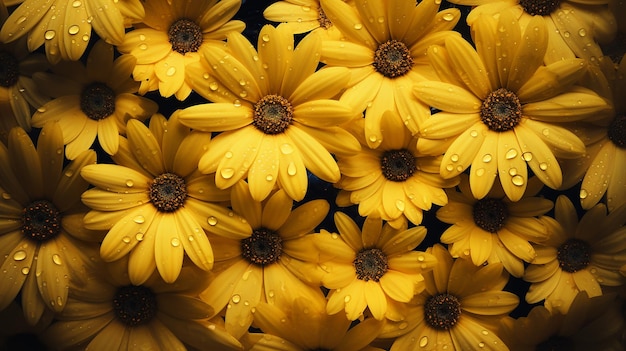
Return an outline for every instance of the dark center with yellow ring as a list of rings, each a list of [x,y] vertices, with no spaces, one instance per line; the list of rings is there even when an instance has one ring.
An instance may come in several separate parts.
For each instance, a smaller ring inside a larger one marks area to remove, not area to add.
[[[558,8],[560,4],[560,0],[520,0],[519,5],[523,8],[525,12],[531,15],[549,16],[552,12]]]
[[[157,209],[162,212],[172,212],[177,210],[183,206],[188,195],[185,180],[181,177],[173,173],[165,173],[156,177],[152,182],[149,188],[149,196],[150,200]]]
[[[87,117],[93,120],[98,121],[103,119],[111,115],[115,112],[115,93],[111,88],[104,84],[99,82],[93,82],[82,90],[80,98],[80,107]]]
[[[195,22],[186,18],[182,18],[174,22],[170,27],[168,31],[168,39],[172,46],[172,50],[184,55],[188,52],[197,52],[203,42],[202,28]]]
[[[245,258],[250,262],[260,266],[271,264],[276,262],[280,259],[283,250],[282,245],[282,239],[279,234],[269,229],[261,227],[262,228],[255,229],[250,237],[243,239],[240,243],[242,255]]]
[[[260,99],[254,106],[253,122],[252,123],[256,128],[266,134],[272,135],[282,133],[287,129],[292,122],[293,116],[293,108],[287,99],[281,96],[272,94],[273,95],[267,95]]]
[[[353,262],[358,279],[366,281],[372,280],[378,282],[383,275],[388,271],[388,259],[386,254],[381,250],[377,248],[372,248],[370,249],[363,249],[358,252]]]
[[[54,238],[61,232],[61,215],[57,208],[50,202],[46,200],[37,200],[29,204],[23,209],[22,220],[22,231],[25,237],[40,242]]]
[[[377,71],[386,77],[390,78],[394,78],[402,76],[409,72],[412,68],[414,62],[409,49],[403,42],[392,39],[379,45],[374,54],[374,59],[373,66]]]
[[[569,273],[574,273],[587,267],[590,263],[591,251],[591,247],[587,242],[573,238],[566,241],[557,248],[557,259],[562,270]]]
[[[388,150],[383,153],[380,158],[380,165],[383,176],[388,180],[396,182],[401,182],[405,181],[413,175],[417,169],[416,157],[407,149],[398,149],[396,150]]]
[[[320,7],[318,11],[318,21],[320,25],[321,28],[328,29],[332,26],[332,22],[328,19],[325,13],[321,7]]]
[[[481,121],[491,130],[499,132],[503,132],[513,129],[520,122],[522,115],[522,107],[519,99],[516,94],[504,88],[499,88],[489,94],[483,102],[480,111]]]
[[[5,87],[10,87],[16,84],[18,80],[19,76],[19,61],[11,54],[2,50],[0,53],[0,86]]]
[[[508,217],[508,207],[502,200],[494,198],[483,198],[475,203],[473,207],[473,218],[476,225],[487,232],[496,233],[503,227]]]
[[[456,296],[446,293],[441,293],[430,297],[424,302],[424,318],[428,325],[435,329],[442,330],[448,330],[456,325],[459,320],[461,313],[461,306]]]
[[[157,310],[157,304],[156,297],[152,290],[144,286],[138,286],[131,285],[118,288],[113,298],[113,309],[115,314],[122,323],[132,327],[148,323],[156,316]]]

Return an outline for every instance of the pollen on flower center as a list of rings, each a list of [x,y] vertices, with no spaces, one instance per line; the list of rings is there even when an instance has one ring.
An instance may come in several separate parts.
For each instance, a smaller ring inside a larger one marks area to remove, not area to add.
[[[390,78],[394,78],[405,75],[407,73],[412,69],[414,62],[409,49],[403,42],[392,39],[380,44],[375,52],[373,65],[376,70],[386,77]]]
[[[549,16],[560,4],[560,0],[520,0],[519,5],[523,8],[525,12],[531,15]]]
[[[153,319],[157,312],[157,304],[156,297],[152,290],[144,286],[136,286],[131,285],[118,288],[113,299],[113,310],[120,321],[126,325],[132,327],[147,323]]]
[[[81,91],[80,102],[80,107],[87,117],[96,121],[103,119],[111,115],[115,112],[115,92],[109,87],[102,83],[96,82],[89,85]]]
[[[282,254],[282,238],[274,231],[264,228],[259,228],[254,230],[251,236],[240,241],[242,256],[248,260],[248,261],[257,265],[266,265],[274,263],[278,261]]]
[[[548,339],[539,344],[535,346],[535,351],[550,351],[571,350],[575,349],[575,345],[571,339],[563,336],[554,335]]]
[[[188,195],[185,180],[181,177],[172,173],[164,173],[155,178],[149,188],[149,197],[154,206],[161,212],[172,212],[177,210],[183,206]]]
[[[614,145],[623,149],[626,149],[626,115],[622,114],[615,117],[609,127],[607,132],[608,138],[612,141]]]
[[[321,7],[320,7],[318,11],[318,21],[320,25],[321,28],[327,29],[331,27],[332,26],[332,22],[328,19],[325,13]]]
[[[500,88],[490,93],[484,101],[483,101],[480,112],[481,121],[491,130],[499,132],[503,132],[513,129],[520,122],[522,115],[522,107],[519,99],[516,94],[504,88]]]
[[[172,50],[173,50],[183,55],[189,52],[197,52],[199,49],[203,41],[202,29],[198,24],[191,20],[184,18],[182,18],[173,23],[168,30],[168,35],[169,41],[172,45]]]
[[[571,273],[573,273],[583,269],[590,264],[591,248],[587,242],[577,239],[569,239],[558,247],[557,252],[557,259],[562,270]]]
[[[46,200],[38,200],[29,204],[23,209],[22,220],[22,233],[28,238],[38,241],[45,241],[55,237],[61,232],[61,215],[57,208],[50,202]]]
[[[356,258],[353,262],[358,279],[366,281],[372,280],[378,282],[387,271],[388,269],[388,259],[386,254],[381,250],[377,248],[372,248],[370,249],[363,249],[356,254]]]
[[[442,330],[448,330],[456,325],[461,314],[461,307],[460,303],[456,297],[447,293],[442,293],[429,297],[424,304],[424,317],[428,325],[435,329]]]
[[[473,218],[476,225],[487,232],[496,233],[502,228],[505,223],[508,216],[508,209],[506,204],[502,200],[493,198],[483,198],[475,203],[473,207]]]
[[[6,87],[10,87],[16,84],[18,80],[19,76],[19,63],[17,59],[11,54],[7,52],[3,51],[0,54],[0,86]]]
[[[254,106],[253,125],[259,130],[266,134],[272,135],[282,133],[288,128],[292,121],[293,117],[293,108],[287,99],[281,96],[272,94],[273,95],[267,95],[260,99]]]
[[[381,155],[380,164],[382,173],[387,180],[398,182],[405,181],[413,175],[417,169],[417,166],[415,156],[409,151],[405,149],[400,149],[396,150],[387,150]]]

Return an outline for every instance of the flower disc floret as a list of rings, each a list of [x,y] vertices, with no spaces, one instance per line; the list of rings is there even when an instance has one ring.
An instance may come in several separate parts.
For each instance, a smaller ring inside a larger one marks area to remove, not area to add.
[[[317,19],[319,23],[321,28],[327,29],[331,27],[332,26],[332,22],[330,21],[321,7],[319,9],[318,19]]]
[[[576,239],[569,239],[559,246],[557,250],[557,259],[562,270],[563,270],[569,273],[573,273],[585,268],[590,264],[591,252],[591,247],[587,242]]]
[[[23,209],[22,220],[22,231],[25,237],[41,242],[54,238],[61,232],[61,215],[57,208],[50,202],[46,200],[38,200],[29,204]]]
[[[522,116],[522,107],[519,99],[515,93],[503,88],[499,88],[488,95],[483,102],[480,111],[480,117],[482,122],[491,130],[499,132],[504,132],[512,129],[516,127],[520,121]]]
[[[482,229],[491,233],[497,233],[504,225],[508,216],[508,209],[506,204],[502,200],[493,198],[483,198],[475,203],[473,207],[473,216],[475,224]]]
[[[172,212],[177,210],[183,206],[188,195],[185,180],[181,177],[173,173],[164,173],[155,178],[149,188],[149,196],[150,200],[157,209],[162,212]]]
[[[459,320],[461,313],[461,306],[457,297],[447,293],[442,293],[429,297],[424,304],[424,318],[428,325],[435,329],[442,330],[448,330],[455,326]]]
[[[390,78],[394,78],[402,76],[409,72],[412,68],[414,62],[409,49],[403,42],[391,39],[378,46],[375,52],[373,65],[376,70],[386,77]]]
[[[157,304],[156,297],[152,290],[144,286],[138,286],[131,285],[118,288],[113,299],[113,310],[120,321],[126,325],[132,327],[148,323],[156,316],[157,310]]]
[[[560,0],[520,0],[519,5],[523,8],[525,12],[531,15],[549,16],[560,4]]]
[[[280,258],[282,254],[282,238],[275,232],[266,228],[260,228],[254,230],[251,236],[242,240],[241,241],[241,246],[242,256],[250,262],[260,266],[271,264],[277,262]]]
[[[115,112],[115,101],[116,95],[114,91],[104,83],[96,82],[89,85],[81,91],[80,102],[80,107],[87,117],[95,121],[101,120],[111,115]]]
[[[610,125],[608,129],[608,136],[609,140],[611,140],[613,144],[622,149],[626,149],[626,115],[622,114],[615,117],[613,121]]]
[[[197,52],[203,42],[202,28],[195,22],[186,18],[182,18],[174,22],[170,27],[168,31],[168,37],[169,41],[172,45],[172,50],[173,50],[183,55],[189,52]]]
[[[19,63],[17,59],[11,54],[7,52],[2,51],[0,54],[0,86],[5,87],[10,87],[16,84],[18,80],[20,74],[19,69]]]
[[[372,280],[378,282],[387,271],[388,269],[388,259],[386,254],[381,250],[377,248],[373,248],[369,249],[364,249],[358,252],[354,261],[354,265],[357,277],[359,279],[366,281]]]
[[[253,125],[259,130],[266,134],[272,135],[282,133],[287,129],[292,122],[293,116],[293,108],[287,99],[278,95],[272,94],[262,97],[254,106]]]
[[[397,150],[387,150],[381,155],[380,164],[382,173],[387,180],[398,182],[406,181],[408,179],[414,174],[417,169],[417,165],[415,157],[408,149],[399,149]]]

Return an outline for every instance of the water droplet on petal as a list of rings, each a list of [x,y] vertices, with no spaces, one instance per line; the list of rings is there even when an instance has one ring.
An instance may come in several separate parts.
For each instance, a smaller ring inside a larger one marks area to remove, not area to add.
[[[296,175],[297,171],[297,168],[294,162],[290,162],[288,165],[287,170],[288,175],[292,176]]]
[[[458,162],[459,158],[459,155],[457,154],[452,154],[450,158],[452,162]]]
[[[133,180],[129,179],[125,181],[125,183],[128,188],[129,186],[129,188],[134,186],[134,184]]]
[[[580,199],[584,199],[588,197],[588,193],[587,190],[583,189],[581,189],[579,195]]]
[[[217,225],[218,221],[216,217],[212,216],[211,216],[209,217],[208,217],[207,221],[209,225],[213,226]]]
[[[355,23],[353,27],[355,28],[353,29],[359,30],[363,28],[361,27],[363,27],[361,23]]]
[[[492,155],[490,154],[485,154],[482,159],[482,161],[485,163],[487,163],[491,162],[492,158]]]
[[[517,155],[517,150],[515,149],[510,149],[506,152],[505,157],[505,158],[509,160],[515,158]]]
[[[428,342],[428,338],[427,336],[423,336],[419,341],[419,346],[423,348],[427,346]]]
[[[548,166],[548,164],[544,162],[543,162],[539,164],[539,168],[544,171],[547,170]]]
[[[70,35],[74,35],[78,33],[80,31],[80,27],[77,25],[73,25],[68,28],[68,32]]]
[[[180,240],[177,238],[175,237],[171,239],[170,243],[172,247],[176,247],[180,246]]]
[[[172,76],[176,73],[176,68],[172,66],[173,67],[169,67],[166,72],[166,75],[171,77]]]
[[[351,297],[350,295],[346,295],[344,298],[344,302],[347,303],[351,301]]]
[[[234,169],[232,168],[225,168],[220,171],[220,175],[225,179],[229,179],[233,177],[234,173]]]
[[[133,220],[135,223],[140,224],[144,223],[145,221],[145,217],[141,215],[139,215],[135,217],[134,216]]]
[[[442,16],[442,19],[449,22],[453,20],[454,20],[455,16],[451,13],[447,13]]]
[[[28,267],[23,267],[21,270],[22,274],[26,275],[29,274],[30,268]]]
[[[232,302],[236,304],[240,302],[241,300],[241,299],[240,295],[236,294],[232,296]]]
[[[531,152],[524,152],[522,155],[522,159],[523,157],[524,161],[529,162],[533,159],[533,156]]]
[[[54,38],[56,34],[57,33],[53,30],[48,30],[44,33],[44,37],[46,40],[50,40]]]
[[[262,37],[262,41],[265,42],[269,42],[270,40],[270,36],[268,34],[264,34]]]
[[[18,250],[20,251],[16,251],[13,256],[13,259],[17,261],[21,261],[25,259],[27,256],[26,252],[23,250]]]
[[[54,264],[58,265],[62,265],[62,261],[60,256],[57,254],[53,254],[52,256],[52,260]]]
[[[511,178],[512,183],[517,186],[523,186],[524,184],[524,178],[520,175],[516,175]]]
[[[286,143],[285,143],[280,146],[280,148],[281,152],[286,155],[289,154],[293,153],[293,148],[290,144]]]

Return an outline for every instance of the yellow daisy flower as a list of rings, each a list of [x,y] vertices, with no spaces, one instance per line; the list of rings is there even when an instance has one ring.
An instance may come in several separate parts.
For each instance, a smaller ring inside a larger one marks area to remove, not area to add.
[[[324,41],[322,48],[322,61],[331,67],[335,66],[348,67],[352,75],[349,87],[340,98],[358,111],[365,111],[365,134],[368,145],[372,148],[378,147],[383,139],[381,124],[384,110],[395,110],[401,121],[414,135],[421,127],[422,122],[431,113],[427,105],[415,102],[411,95],[411,88],[414,82],[425,80],[427,76],[433,75],[425,54],[429,46],[443,43],[445,38],[460,34],[452,30],[460,19],[460,11],[452,7],[438,12],[441,1],[435,0],[420,1],[416,6],[415,0],[379,1],[356,1],[356,9],[341,0],[320,0],[322,8],[326,15],[345,37],[346,40]]]
[[[153,275],[144,284],[134,285],[125,273],[126,263],[120,260],[120,264],[109,266],[99,265],[96,271],[91,273],[89,283],[76,287],[71,294],[65,311],[57,316],[58,320],[45,331],[43,338],[49,346],[56,350],[80,349],[85,350],[154,350],[158,351],[181,350],[241,350],[241,344],[220,325],[220,321],[207,319],[213,312],[212,308],[197,297],[197,292],[206,282],[205,273],[189,266],[184,268],[178,280],[172,284],[163,282],[158,275]]]
[[[180,117],[182,123],[198,130],[222,133],[216,137],[200,161],[199,168],[203,173],[216,173],[216,185],[224,190],[247,177],[253,198],[261,202],[277,185],[295,200],[302,200],[307,190],[307,169],[323,180],[333,183],[340,179],[340,171],[331,153],[353,153],[361,149],[358,141],[340,125],[359,116],[348,106],[332,98],[347,85],[350,74],[346,68],[325,69],[315,72],[319,63],[320,37],[314,33],[307,35],[294,50],[293,37],[285,27],[266,25],[261,30],[258,40],[258,53],[247,39],[240,34],[231,32],[228,37],[228,49],[215,48],[203,51],[211,71],[194,75],[206,80],[204,89],[200,83],[194,84],[194,88],[203,91],[202,95],[214,95],[216,103],[200,104],[181,110]],[[217,91],[229,91],[225,94],[214,93],[213,88]]]
[[[422,242],[426,235],[426,227],[420,226],[409,228],[394,229],[388,224],[383,225],[380,218],[366,217],[362,230],[348,215],[336,211],[334,219],[340,235],[323,230],[311,238],[319,251],[320,261],[319,266],[325,273],[322,278],[322,284],[330,290],[326,310],[329,315],[344,311],[348,319],[352,321],[362,316],[367,307],[372,316],[379,320],[386,318],[397,320],[407,302],[424,289],[422,273],[431,269],[437,262],[431,254],[413,250]]]
[[[605,100],[590,90],[573,85],[583,73],[584,60],[572,58],[543,67],[542,63],[547,41],[547,29],[539,17],[535,17],[522,34],[512,12],[502,12],[498,20],[484,16],[473,27],[477,50],[460,37],[448,37],[446,47],[432,46],[427,53],[441,81],[418,82],[414,89],[415,97],[444,112],[435,114],[423,124],[417,150],[427,154],[446,152],[441,163],[440,173],[445,178],[457,176],[471,165],[470,184],[473,195],[480,200],[487,195],[497,175],[508,199],[518,201],[524,194],[528,180],[528,166],[545,185],[556,189],[562,184],[562,173],[556,158],[576,158],[583,155],[586,147],[577,136],[560,125],[565,122],[597,118],[611,111]]]
[[[624,325],[624,321],[620,311],[620,303],[615,295],[606,295],[590,298],[583,292],[579,292],[573,301],[570,309],[565,315],[556,311],[552,313],[543,306],[536,306],[529,312],[527,317],[522,317],[508,323],[503,323],[503,338],[512,351],[559,350],[585,351],[590,350],[622,351],[624,346],[620,343]]]
[[[84,263],[89,261],[88,246],[83,240],[98,241],[99,237],[82,228],[82,218],[87,209],[80,203],[80,194],[89,186],[80,176],[80,170],[87,165],[95,162],[96,156],[94,151],[86,151],[64,167],[63,148],[61,130],[57,124],[51,122],[42,129],[35,148],[28,134],[18,126],[9,133],[8,148],[0,143],[0,251],[2,279],[0,286],[0,310],[6,308],[20,292],[25,319],[34,326],[46,312],[61,312],[66,305],[70,280],[80,279]]]
[[[248,330],[253,320],[253,311],[259,302],[265,302],[283,309],[290,305],[292,300],[301,297],[307,301],[312,310],[323,309],[323,296],[315,270],[316,253],[312,251],[310,242],[302,239],[321,223],[329,209],[329,204],[324,200],[315,200],[304,203],[292,210],[293,201],[284,191],[280,190],[274,193],[264,202],[257,202],[252,198],[248,184],[242,181],[234,186],[232,192],[232,209],[246,219],[249,226],[247,231],[241,231],[239,239],[211,236],[211,241],[214,246],[215,258],[214,276],[206,289],[199,296],[218,312],[223,309],[226,329],[237,338],[242,337]]]
[[[192,90],[188,82],[190,74],[186,69],[189,64],[199,61],[201,57],[201,50],[211,50],[222,45],[227,33],[231,31],[241,32],[246,27],[243,22],[231,19],[241,6],[241,0],[194,0],[186,1],[152,0],[145,2],[145,14],[141,23],[135,24],[135,29],[127,33],[118,48],[121,53],[130,55],[136,58],[133,74],[134,79],[141,82],[139,93],[144,94],[156,90],[164,97],[175,95],[177,99],[184,100],[189,96]]]
[[[423,210],[430,210],[433,204],[443,206],[449,201],[443,188],[453,187],[459,182],[458,177],[444,180],[439,173],[441,156],[425,156],[418,153],[416,149],[417,138],[411,136],[410,132],[401,123],[398,117],[390,116],[394,112],[386,111],[385,116],[381,121],[383,140],[376,149],[369,149],[364,136],[362,119],[351,124],[355,134],[363,146],[361,151],[352,156],[337,155],[338,165],[343,177],[335,186],[341,189],[336,202],[341,206],[359,205],[358,209],[361,216],[377,216],[388,222],[396,229],[407,225],[407,219],[414,224],[420,224],[423,217]]]
[[[278,1],[271,4],[264,10],[263,14],[264,18],[270,21],[282,23],[282,25],[288,27],[291,34],[300,34],[310,32],[318,32],[326,39],[339,39],[342,37],[340,32],[326,16],[322,8],[319,0],[284,0]],[[354,2],[350,0],[348,3]]]
[[[539,218],[552,209],[553,205],[552,201],[536,196],[544,185],[535,178],[532,178],[525,194],[519,201],[515,202],[508,200],[500,187],[494,187],[486,197],[476,200],[471,193],[467,176],[462,173],[462,181],[459,186],[460,192],[452,191],[448,192],[450,202],[437,211],[437,218],[443,222],[453,224],[445,230],[440,238],[441,243],[450,244],[449,249],[453,257],[461,257],[470,259],[477,266],[486,263],[490,264],[501,262],[505,270],[515,277],[521,277],[524,272],[524,262],[531,262],[537,254],[529,242],[541,242],[548,238],[549,233]]]
[[[445,350],[509,350],[496,333],[500,321],[518,305],[519,299],[515,294],[502,290],[508,280],[508,274],[502,270],[502,264],[491,264],[484,266],[475,266],[469,260],[459,259],[454,260],[443,246],[438,244],[426,250],[437,258],[437,265],[424,275],[426,288],[423,292],[415,297],[406,310],[407,320],[396,322],[398,328],[405,333],[394,341],[390,351]]]
[[[109,230],[100,247],[101,257],[108,262],[118,260],[129,255],[128,271],[132,282],[137,285],[146,281],[156,268],[164,280],[169,283],[174,282],[180,273],[185,252],[193,264],[207,271],[213,267],[213,251],[204,230],[223,235],[233,235],[237,237],[250,233],[248,225],[219,202],[228,202],[229,193],[215,188],[213,176],[200,174],[197,170],[198,159],[207,147],[210,140],[210,134],[191,131],[179,123],[175,113],[167,122],[161,114],[151,117],[150,128],[136,120],[129,120],[128,125],[128,140],[120,136],[120,150],[112,159],[118,164],[102,164],[90,165],[82,169],[81,176],[97,187],[84,192],[81,200],[92,209],[85,217],[85,227],[94,229]]]
[[[79,62],[63,62],[53,67],[53,73],[37,73],[33,75],[34,81],[42,92],[53,99],[45,104],[34,113],[31,124],[35,127],[42,127],[47,121],[58,121],[63,131],[64,142],[67,146],[65,151],[67,158],[73,159],[82,152],[90,148],[97,137],[100,145],[105,152],[111,155],[118,151],[119,143],[119,134],[125,134],[127,120],[132,119],[144,120],[156,112],[159,106],[153,101],[136,95],[138,84],[131,79],[132,60],[125,58],[114,59],[113,47],[99,40],[90,51],[86,66]]]
[[[568,198],[562,195],[557,198],[555,209],[555,220],[541,219],[549,226],[550,236],[548,240],[540,244],[534,245],[537,256],[526,269],[523,279],[531,283],[525,300],[530,303],[535,303],[545,299],[544,305],[551,311],[557,310],[566,314],[578,291],[584,291],[591,297],[603,295],[603,287],[623,286],[626,280],[618,271],[626,263],[626,204],[607,214],[605,204],[598,204],[585,213],[579,221],[576,210]]]
[[[339,313],[332,315],[327,314],[324,308],[318,309],[313,308],[319,305],[324,306],[325,302],[321,296],[322,302],[313,304],[302,298],[297,298],[288,309],[282,310],[275,306],[265,303],[259,303],[256,307],[254,313],[255,323],[264,333],[249,334],[247,338],[251,346],[246,350],[255,351],[266,350],[303,351],[312,350],[345,351],[385,351],[369,345],[377,336],[384,323],[373,318],[367,318],[352,327],[350,320],[346,319],[344,314]]]
[[[28,51],[34,51],[44,44],[47,58],[53,65],[63,60],[79,60],[85,51],[92,36],[92,27],[99,37],[112,45],[119,45],[124,37],[125,25],[125,18],[139,19],[144,16],[143,4],[141,0],[49,0],[45,1],[35,0],[24,0],[11,14],[0,30],[0,42],[8,43],[24,36],[28,37]]]

